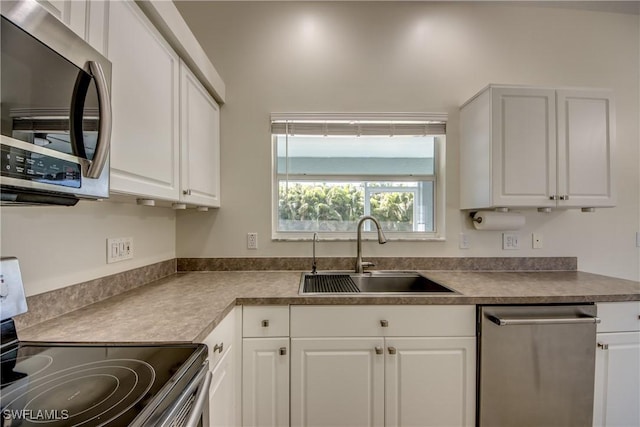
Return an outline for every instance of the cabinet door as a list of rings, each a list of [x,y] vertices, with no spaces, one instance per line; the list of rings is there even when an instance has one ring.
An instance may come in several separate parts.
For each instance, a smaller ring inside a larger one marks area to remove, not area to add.
[[[234,353],[235,349],[229,348],[220,359],[212,372],[212,379],[209,391],[209,423],[210,427],[225,427],[237,425],[236,415],[235,388],[235,374]]]
[[[568,207],[584,207],[615,206],[615,198],[612,177],[612,144],[614,140],[615,115],[611,95],[606,91],[568,90],[559,90],[557,94],[558,116],[558,194],[560,198],[558,205]]]
[[[494,88],[492,92],[492,179],[493,205],[503,207],[517,206],[552,207],[557,204],[551,198],[556,192],[556,127],[555,90],[527,88]]]
[[[623,333],[607,333],[597,334],[598,346],[596,353],[595,393],[594,406],[594,426],[621,427],[640,426],[640,332],[625,332]]]
[[[386,361],[385,372],[385,396],[386,406],[385,427],[406,426],[440,427],[449,426],[474,426],[475,415],[475,338],[385,338],[385,357]]]
[[[181,62],[181,185],[182,189],[181,200],[185,202],[201,206],[220,207],[220,152],[219,129],[219,108],[215,101],[185,64]]]
[[[289,426],[289,338],[249,338],[243,340],[242,421],[242,426]]]
[[[39,4],[43,6],[47,11],[61,21],[81,37],[85,38],[85,32],[86,28],[85,15],[89,1],[85,0],[37,0]]]
[[[292,340],[291,379],[291,425],[324,427],[337,426],[384,426],[384,356],[382,352],[384,342],[383,338],[297,338]]]
[[[113,120],[111,158],[111,190],[115,192],[169,200],[178,200],[179,162],[179,58],[134,2],[128,1],[109,2],[108,58],[113,62],[112,85],[112,106]]]

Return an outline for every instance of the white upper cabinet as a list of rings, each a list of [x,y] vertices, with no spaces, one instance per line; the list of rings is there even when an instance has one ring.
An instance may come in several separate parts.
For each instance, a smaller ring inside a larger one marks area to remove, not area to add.
[[[78,35],[84,38],[85,34],[86,24],[85,19],[88,1],[80,0],[75,1],[69,0],[37,0],[37,2],[47,10],[51,14],[61,21],[70,28]]]
[[[180,117],[181,129],[181,201],[198,206],[220,207],[220,145],[219,126],[220,114],[218,105],[193,73],[182,62],[180,71],[181,75],[181,113]]]
[[[615,195],[612,174],[612,164],[613,144],[615,140],[615,120],[614,107],[611,93],[607,91],[573,90],[556,90],[557,104],[558,163],[563,166],[558,168],[557,185],[558,183],[559,206],[578,207],[609,207],[615,205]]]
[[[38,3],[43,6],[46,10],[61,21],[103,55],[106,56],[106,51],[107,33],[108,27],[106,23],[106,12],[109,3],[105,1],[77,0],[38,0]]]
[[[114,192],[175,201],[179,198],[179,57],[133,1],[109,2],[108,10],[109,24],[107,57],[113,62],[112,95],[113,123],[111,157],[111,190]]]
[[[612,178],[612,146],[614,139],[615,116],[611,93],[605,90],[559,89],[490,85],[460,108],[460,147],[461,209],[473,209],[502,207],[531,208],[585,208],[614,206],[615,202]]]

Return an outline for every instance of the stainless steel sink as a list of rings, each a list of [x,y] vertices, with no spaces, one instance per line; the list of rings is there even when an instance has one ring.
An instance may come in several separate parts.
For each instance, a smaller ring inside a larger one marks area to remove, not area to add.
[[[426,277],[414,271],[374,271],[365,273],[335,272],[302,273],[299,294],[303,295],[324,294],[390,294],[413,295],[429,295],[456,294],[457,292]]]

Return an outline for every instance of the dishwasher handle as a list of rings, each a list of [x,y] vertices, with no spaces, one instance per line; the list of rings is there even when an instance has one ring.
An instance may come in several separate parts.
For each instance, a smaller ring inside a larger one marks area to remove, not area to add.
[[[601,322],[600,318],[588,316],[580,317],[555,317],[527,318],[521,318],[501,317],[493,315],[487,315],[487,318],[498,326],[521,325],[541,325],[564,324],[597,324]]]

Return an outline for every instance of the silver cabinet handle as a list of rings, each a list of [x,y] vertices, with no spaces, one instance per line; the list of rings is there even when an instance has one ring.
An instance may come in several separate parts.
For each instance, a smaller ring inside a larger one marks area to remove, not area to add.
[[[388,353],[391,355],[395,355],[397,353],[397,349],[394,347],[390,346],[389,348],[388,346]]]
[[[382,355],[383,353],[383,348],[379,346],[376,346],[375,349],[375,353],[378,355]]]
[[[597,343],[597,347],[602,349],[603,350],[608,350],[609,347],[608,344],[602,343]]]
[[[98,62],[92,61],[88,61],[89,68],[95,80],[97,91],[100,116],[98,138],[93,159],[87,171],[87,177],[95,179],[99,177],[103,169],[110,150],[112,123],[111,101],[105,76],[101,66]]]
[[[269,320],[262,320],[261,324],[263,328],[264,327],[269,327]]]
[[[534,325],[557,324],[582,324],[599,323],[602,321],[597,317],[589,317],[555,318],[506,318],[490,315],[489,314],[488,319],[497,325],[501,326],[518,325]]]
[[[569,196],[567,195],[563,195],[558,198],[561,200],[569,200]]]
[[[192,193],[191,189],[185,189],[187,190],[183,190],[183,195],[191,195]]]
[[[287,354],[287,349],[286,347],[282,347],[280,348],[279,349],[279,355],[283,356]]]
[[[557,195],[553,195],[548,198],[551,200],[558,200],[558,196]]]
[[[387,320],[380,320],[380,326],[383,327],[388,327],[389,323]]]
[[[223,351],[223,347],[224,343],[222,342],[219,344],[215,344],[213,349],[213,353],[217,352],[222,353]]]

